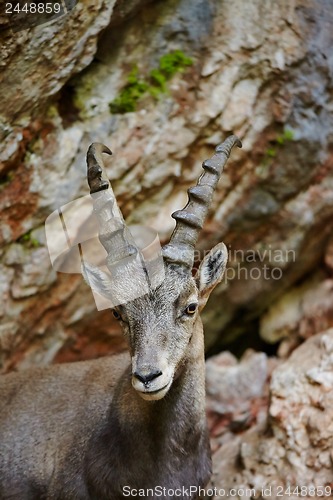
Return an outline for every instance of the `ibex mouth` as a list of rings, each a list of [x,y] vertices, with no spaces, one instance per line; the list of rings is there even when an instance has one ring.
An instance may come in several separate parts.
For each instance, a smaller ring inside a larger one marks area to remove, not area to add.
[[[166,385],[156,390],[149,390],[149,388],[147,388],[143,390],[141,390],[136,387],[135,388],[139,394],[144,400],[148,400],[149,401],[162,399],[167,393],[170,388],[172,383],[172,378]]]

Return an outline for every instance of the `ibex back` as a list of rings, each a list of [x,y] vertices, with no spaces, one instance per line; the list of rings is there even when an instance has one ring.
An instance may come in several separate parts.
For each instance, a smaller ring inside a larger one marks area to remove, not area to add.
[[[205,414],[204,345],[200,311],[204,306],[211,291],[222,278],[227,258],[226,248],[221,242],[204,258],[196,274],[192,276],[195,245],[209,208],[214,191],[232,147],[241,143],[234,135],[217,148],[215,156],[203,163],[204,172],[195,187],[189,189],[189,201],[184,209],[174,213],[176,226],[169,243],[162,249],[165,276],[163,282],[140,297],[116,306],[112,312],[120,322],[128,344],[129,354],[88,361],[32,369],[0,376],[0,500],[27,500],[85,500],[124,499],[133,490],[146,490],[146,498],[197,498],[194,487],[204,487],[210,478],[211,460]],[[108,192],[113,197],[112,189],[102,175],[102,153],[112,153],[102,144],[91,144],[87,156],[89,185],[94,196],[94,209],[99,222],[100,240],[107,252],[107,266],[112,267],[120,245],[127,257],[138,255],[140,251],[128,242],[126,225],[115,232],[108,229],[110,216],[98,193]],[[104,295],[117,294],[117,278],[111,284],[99,269],[86,264],[82,272],[92,288]],[[131,288],[131,272],[122,276]],[[164,495],[157,495],[155,487],[166,488]]]

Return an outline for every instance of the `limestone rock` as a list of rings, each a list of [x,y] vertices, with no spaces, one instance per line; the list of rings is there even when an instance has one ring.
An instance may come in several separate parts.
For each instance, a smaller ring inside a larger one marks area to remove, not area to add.
[[[281,355],[286,356],[289,352],[290,348],[298,344],[304,339],[333,326],[333,281],[330,279],[323,279],[323,273],[318,273],[317,275],[306,281],[302,285],[292,288],[277,301],[273,303],[266,313],[262,315],[260,322],[260,335],[268,342],[275,342],[284,339],[279,349]]]
[[[2,47],[0,63],[1,73],[1,94],[5,97],[7,105],[2,108],[2,123],[14,123],[18,119],[28,124],[32,112],[46,104],[47,100],[56,93],[71,76],[84,68],[91,62],[96,50],[97,35],[108,24],[115,1],[97,0],[93,5],[87,0],[79,1],[69,14],[50,23],[16,33],[6,32],[2,33],[1,43]]]
[[[256,328],[257,319],[288,290],[319,269],[326,257],[325,281],[330,280],[327,244],[333,229],[332,126],[332,10],[326,0],[285,2],[194,0],[171,0],[167,2],[132,2],[98,0],[93,3],[82,0],[69,15],[50,23],[16,33],[2,32],[0,92],[7,104],[2,107],[0,158],[0,256],[3,272],[0,292],[4,297],[2,325],[17,325],[10,335],[15,340],[2,356],[3,368],[20,367],[26,356],[37,361],[39,344],[43,360],[77,358],[119,349],[122,341],[115,338],[115,325],[94,309],[90,292],[79,276],[54,275],[47,260],[45,241],[41,237],[37,254],[29,236],[36,231],[41,233],[46,218],[56,209],[88,193],[85,177],[85,154],[91,141],[105,142],[113,151],[113,157],[105,163],[120,205],[129,222],[146,224],[157,229],[163,242],[169,237],[174,223],[169,214],[186,203],[186,189],[195,183],[201,172],[201,163],[231,131],[240,135],[244,148],[233,152],[218,188],[198,247],[197,258],[223,238],[229,249],[230,261],[225,280],[214,292],[203,315],[208,348],[217,349]],[[194,63],[175,74],[157,100],[146,92],[133,112],[110,114],[110,102],[120,95],[132,69],[137,65],[138,75],[148,81],[151,70],[157,68],[161,57],[180,49]],[[329,325],[323,308],[321,322],[306,326],[307,317],[299,318],[306,332],[315,333]],[[86,332],[89,322],[100,326],[95,338]],[[18,266],[6,260],[13,251],[19,261]],[[42,344],[38,331],[50,337],[50,342]],[[79,318],[68,325],[69,316]],[[35,255],[41,255],[38,270]],[[52,335],[58,351],[52,349]],[[44,357],[47,348],[54,353]]]
[[[266,418],[228,443],[222,445],[213,457],[214,469],[212,484],[227,491],[234,488],[254,489],[256,494],[251,498],[287,498],[298,499],[303,485],[303,498],[321,497],[320,490],[331,487],[333,479],[331,450],[333,445],[332,423],[333,413],[333,380],[332,376],[333,328],[311,338],[294,351],[288,360],[278,366],[273,372],[270,387],[270,402]],[[236,494],[235,498],[239,499],[244,497]],[[266,494],[262,494],[262,489],[266,489]],[[300,492],[297,496],[297,485]]]
[[[248,350],[239,362],[235,357],[228,352],[223,352],[206,360],[206,381],[207,413],[211,436],[212,449],[215,450],[225,443],[233,439],[235,434],[239,433],[249,428],[262,419],[267,409],[268,399],[268,381],[272,370],[276,363],[274,359],[268,359],[264,353],[258,353]]]

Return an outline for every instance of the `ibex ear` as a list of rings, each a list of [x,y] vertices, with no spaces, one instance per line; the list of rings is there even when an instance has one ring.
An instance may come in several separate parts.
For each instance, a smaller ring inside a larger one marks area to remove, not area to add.
[[[92,290],[96,292],[106,298],[110,299],[111,284],[111,280],[109,276],[105,272],[101,271],[98,267],[85,262],[81,268],[83,276],[85,280]]]
[[[199,306],[201,310],[204,307],[208,299],[211,292],[222,279],[226,267],[228,256],[227,248],[223,243],[219,243],[205,256],[195,276],[196,281],[199,292]]]

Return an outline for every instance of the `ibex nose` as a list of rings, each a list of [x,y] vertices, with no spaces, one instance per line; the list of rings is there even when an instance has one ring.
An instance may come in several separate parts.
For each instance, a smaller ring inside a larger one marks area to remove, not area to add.
[[[147,374],[144,374],[145,370],[141,372],[135,371],[133,375],[140,381],[146,385],[154,379],[162,375],[162,371],[156,369],[151,371]]]

